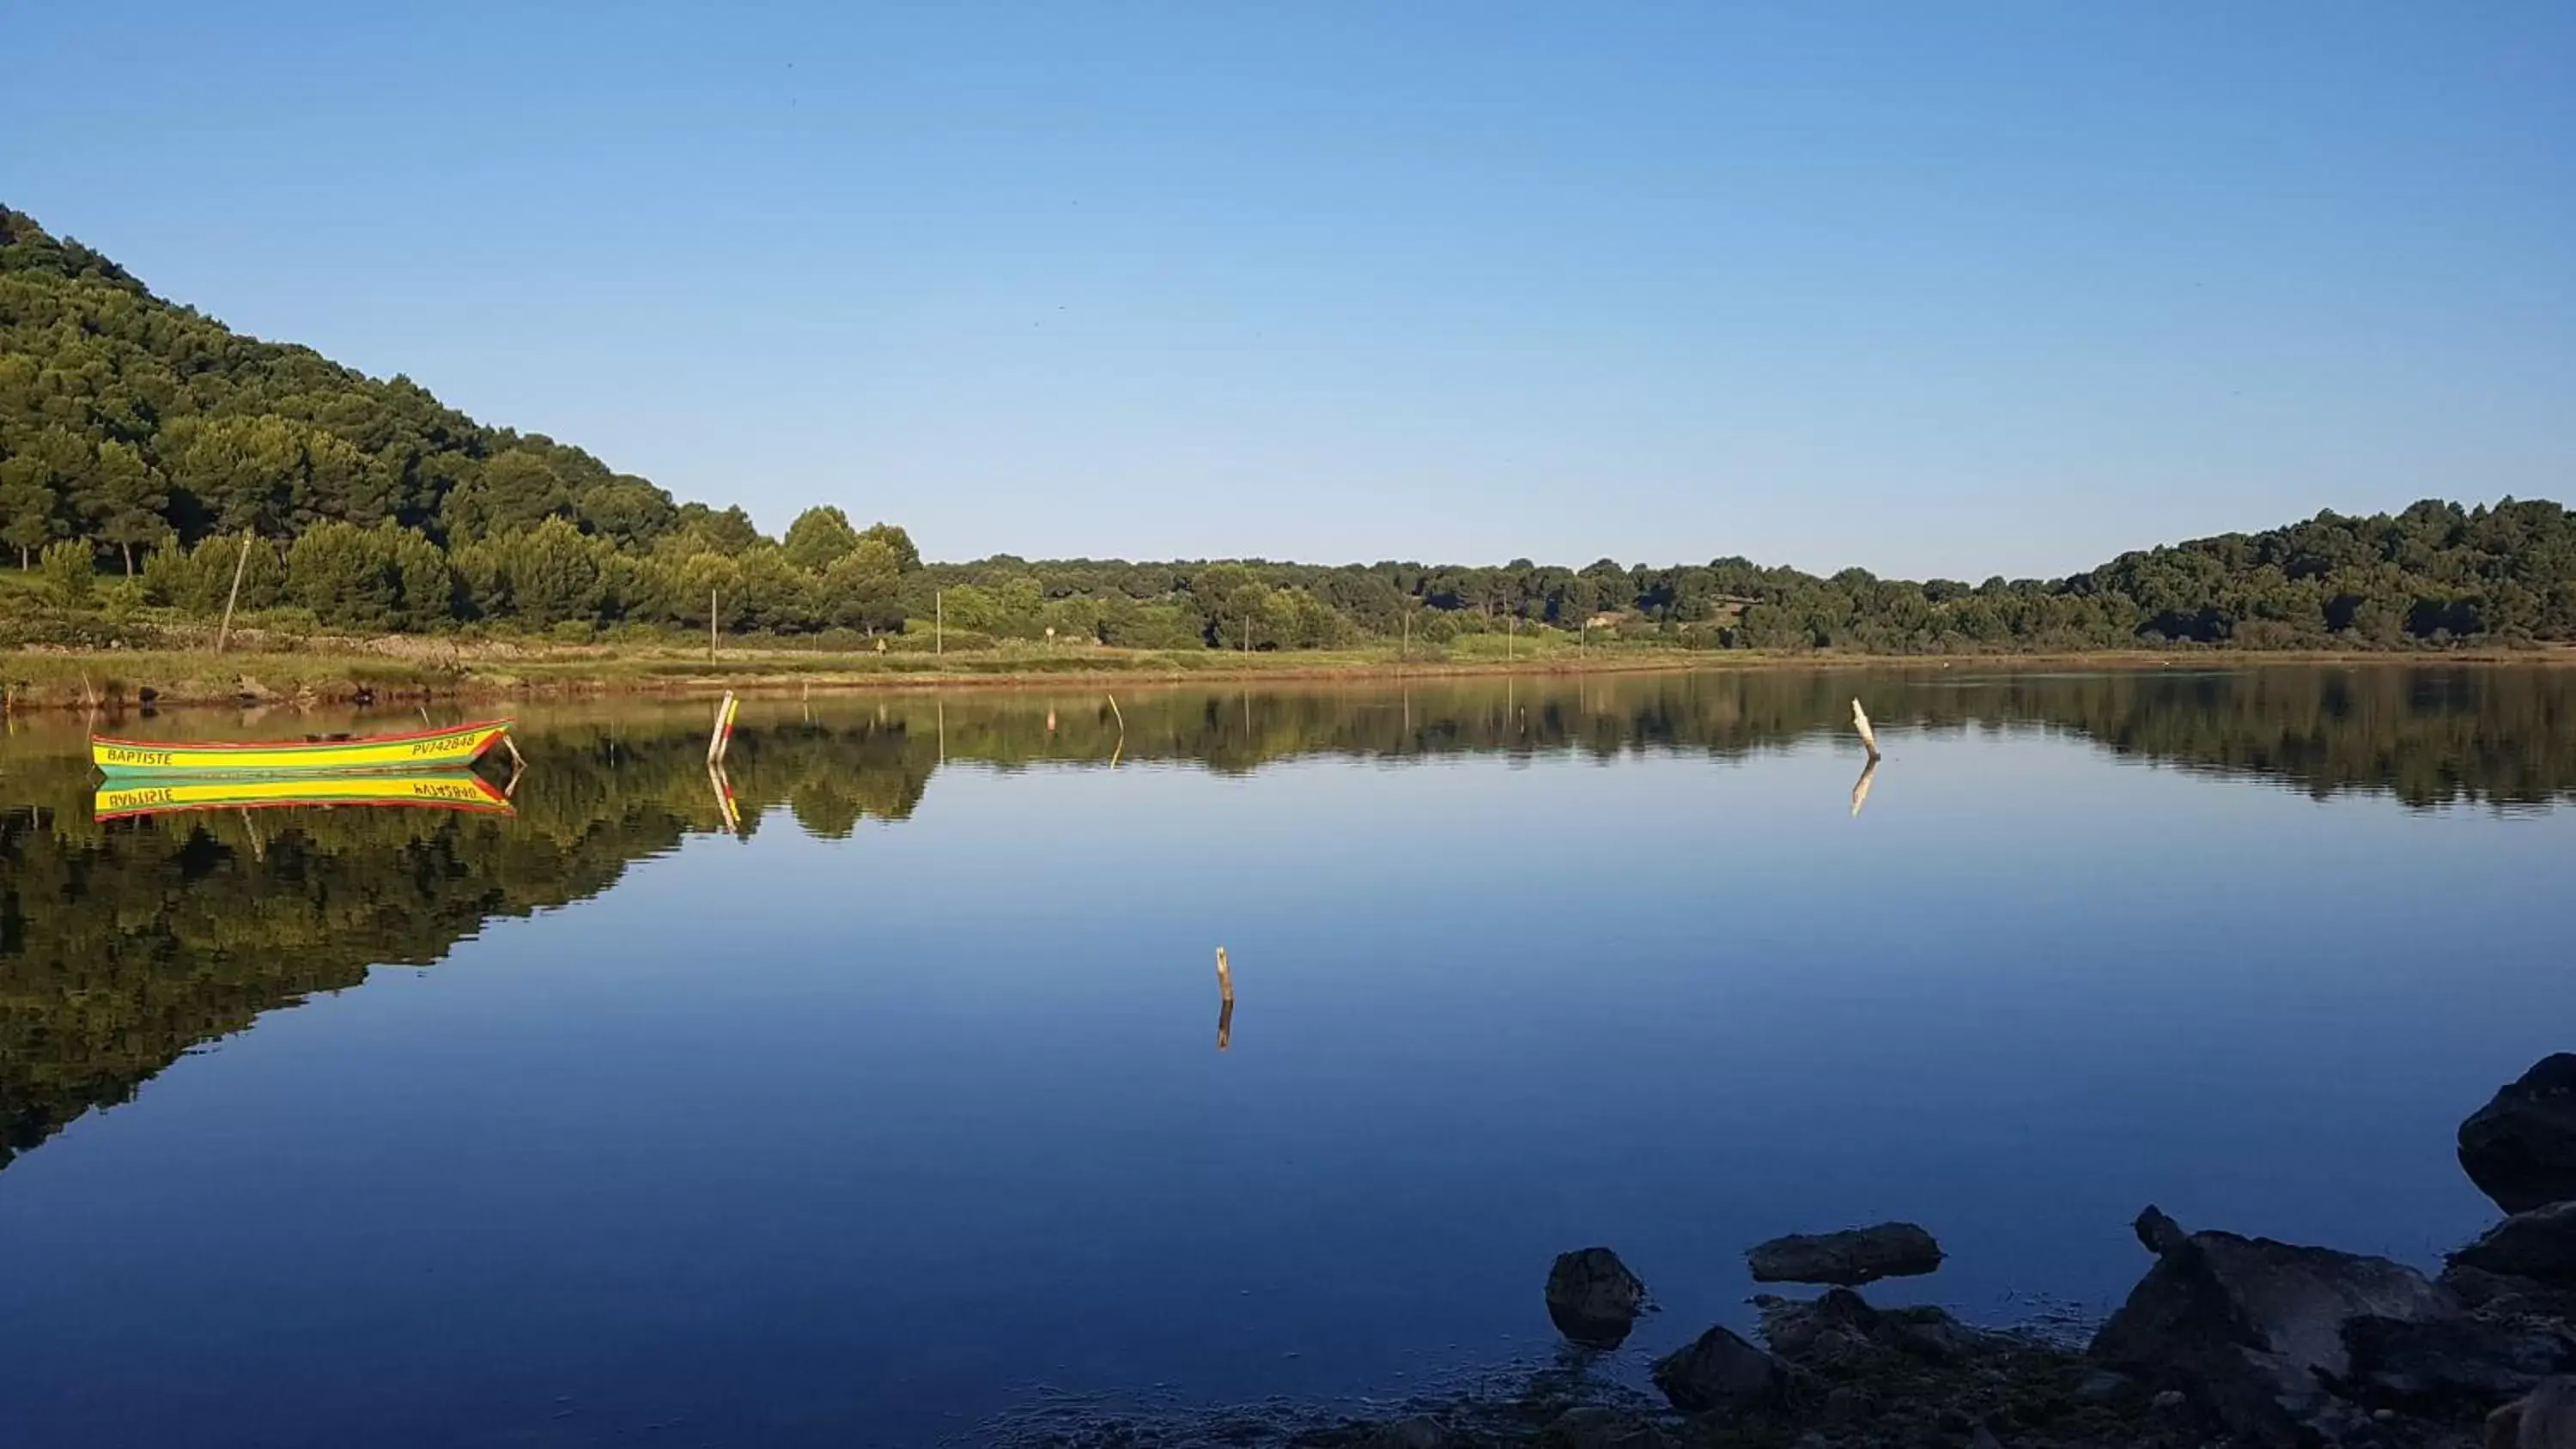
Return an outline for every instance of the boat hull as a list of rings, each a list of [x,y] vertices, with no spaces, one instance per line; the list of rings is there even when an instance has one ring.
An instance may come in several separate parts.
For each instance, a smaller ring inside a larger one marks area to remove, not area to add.
[[[269,777],[188,775],[122,776],[97,789],[93,817],[101,821],[193,811],[265,808],[361,806],[427,807],[476,813],[511,814],[514,808],[502,791],[476,773],[455,771],[429,774],[364,773],[339,776],[308,774]]]
[[[470,765],[505,735],[513,722],[498,719],[406,734],[333,740],[234,743],[141,741],[92,737],[92,760],[108,776],[339,774],[454,770]]]

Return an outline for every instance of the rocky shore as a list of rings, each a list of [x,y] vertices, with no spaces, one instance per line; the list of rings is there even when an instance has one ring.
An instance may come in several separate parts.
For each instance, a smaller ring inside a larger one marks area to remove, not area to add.
[[[1646,1281],[1606,1246],[1562,1254],[1546,1276],[1544,1303],[1569,1347],[1560,1361],[1509,1392],[1458,1396],[1386,1418],[1303,1427],[1274,1437],[1300,1449],[2053,1449],[2355,1446],[2359,1449],[2576,1449],[2576,1053],[2541,1061],[2462,1124],[2459,1163],[2507,1216],[2430,1276],[2391,1260],[2183,1225],[2149,1205],[2133,1225],[2152,1262],[2123,1305],[2080,1347],[2022,1330],[1973,1327],[1934,1307],[1876,1308],[1857,1290],[1874,1280],[1932,1272],[1943,1258],[1933,1234],[1909,1222],[1778,1239],[1747,1251],[1755,1280],[1824,1286],[1818,1297],[1756,1296],[1759,1342],[1717,1325],[1651,1366],[1660,1400],[1601,1388],[1585,1374],[1586,1358],[1619,1345],[1651,1303]],[[1171,1433],[1108,1425],[1049,1442],[1094,1445],[1265,1442],[1242,1422]]]

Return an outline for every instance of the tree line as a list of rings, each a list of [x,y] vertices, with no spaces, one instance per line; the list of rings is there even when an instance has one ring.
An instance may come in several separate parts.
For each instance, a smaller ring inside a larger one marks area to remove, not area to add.
[[[620,625],[778,634],[904,635],[940,619],[958,641],[1037,639],[1133,648],[1313,649],[1407,636],[1436,647],[1476,633],[1574,632],[1703,648],[1902,653],[2101,649],[2190,643],[2251,648],[2403,648],[2576,642],[2576,513],[2547,501],[2421,502],[2395,515],[2339,516],[2137,551],[2066,579],[1892,580],[1853,568],[1824,577],[1729,556],[1689,565],[1311,565],[1265,561],[925,560],[903,529],[816,506],[771,539],[740,509],[689,502],[555,439],[478,424],[403,376],[375,380],[302,347],[256,340],[158,296],[106,256],[0,207],[0,542],[63,609],[132,604],[209,617],[234,597],[250,612],[288,609],[337,630],[419,632],[473,624],[581,634]]]

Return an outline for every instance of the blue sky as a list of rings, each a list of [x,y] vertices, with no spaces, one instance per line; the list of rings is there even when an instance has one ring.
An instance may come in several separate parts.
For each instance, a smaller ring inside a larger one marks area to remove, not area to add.
[[[1,23],[0,198],[115,255],[167,296],[379,374],[404,371],[483,420],[549,433],[691,497],[744,504],[772,531],[810,501],[907,523],[931,554],[1682,561],[1722,556],[1917,575],[2063,574],[2133,545],[2438,496],[2576,496],[2576,7],[2563,4],[1977,4],[1148,6],[162,5],[16,7]]]

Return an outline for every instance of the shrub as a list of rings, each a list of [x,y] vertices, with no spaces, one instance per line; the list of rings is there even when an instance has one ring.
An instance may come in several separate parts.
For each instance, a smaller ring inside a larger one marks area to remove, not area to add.
[[[39,569],[51,601],[63,607],[82,607],[90,601],[95,583],[95,553],[87,541],[63,540],[48,545],[41,551]]]

